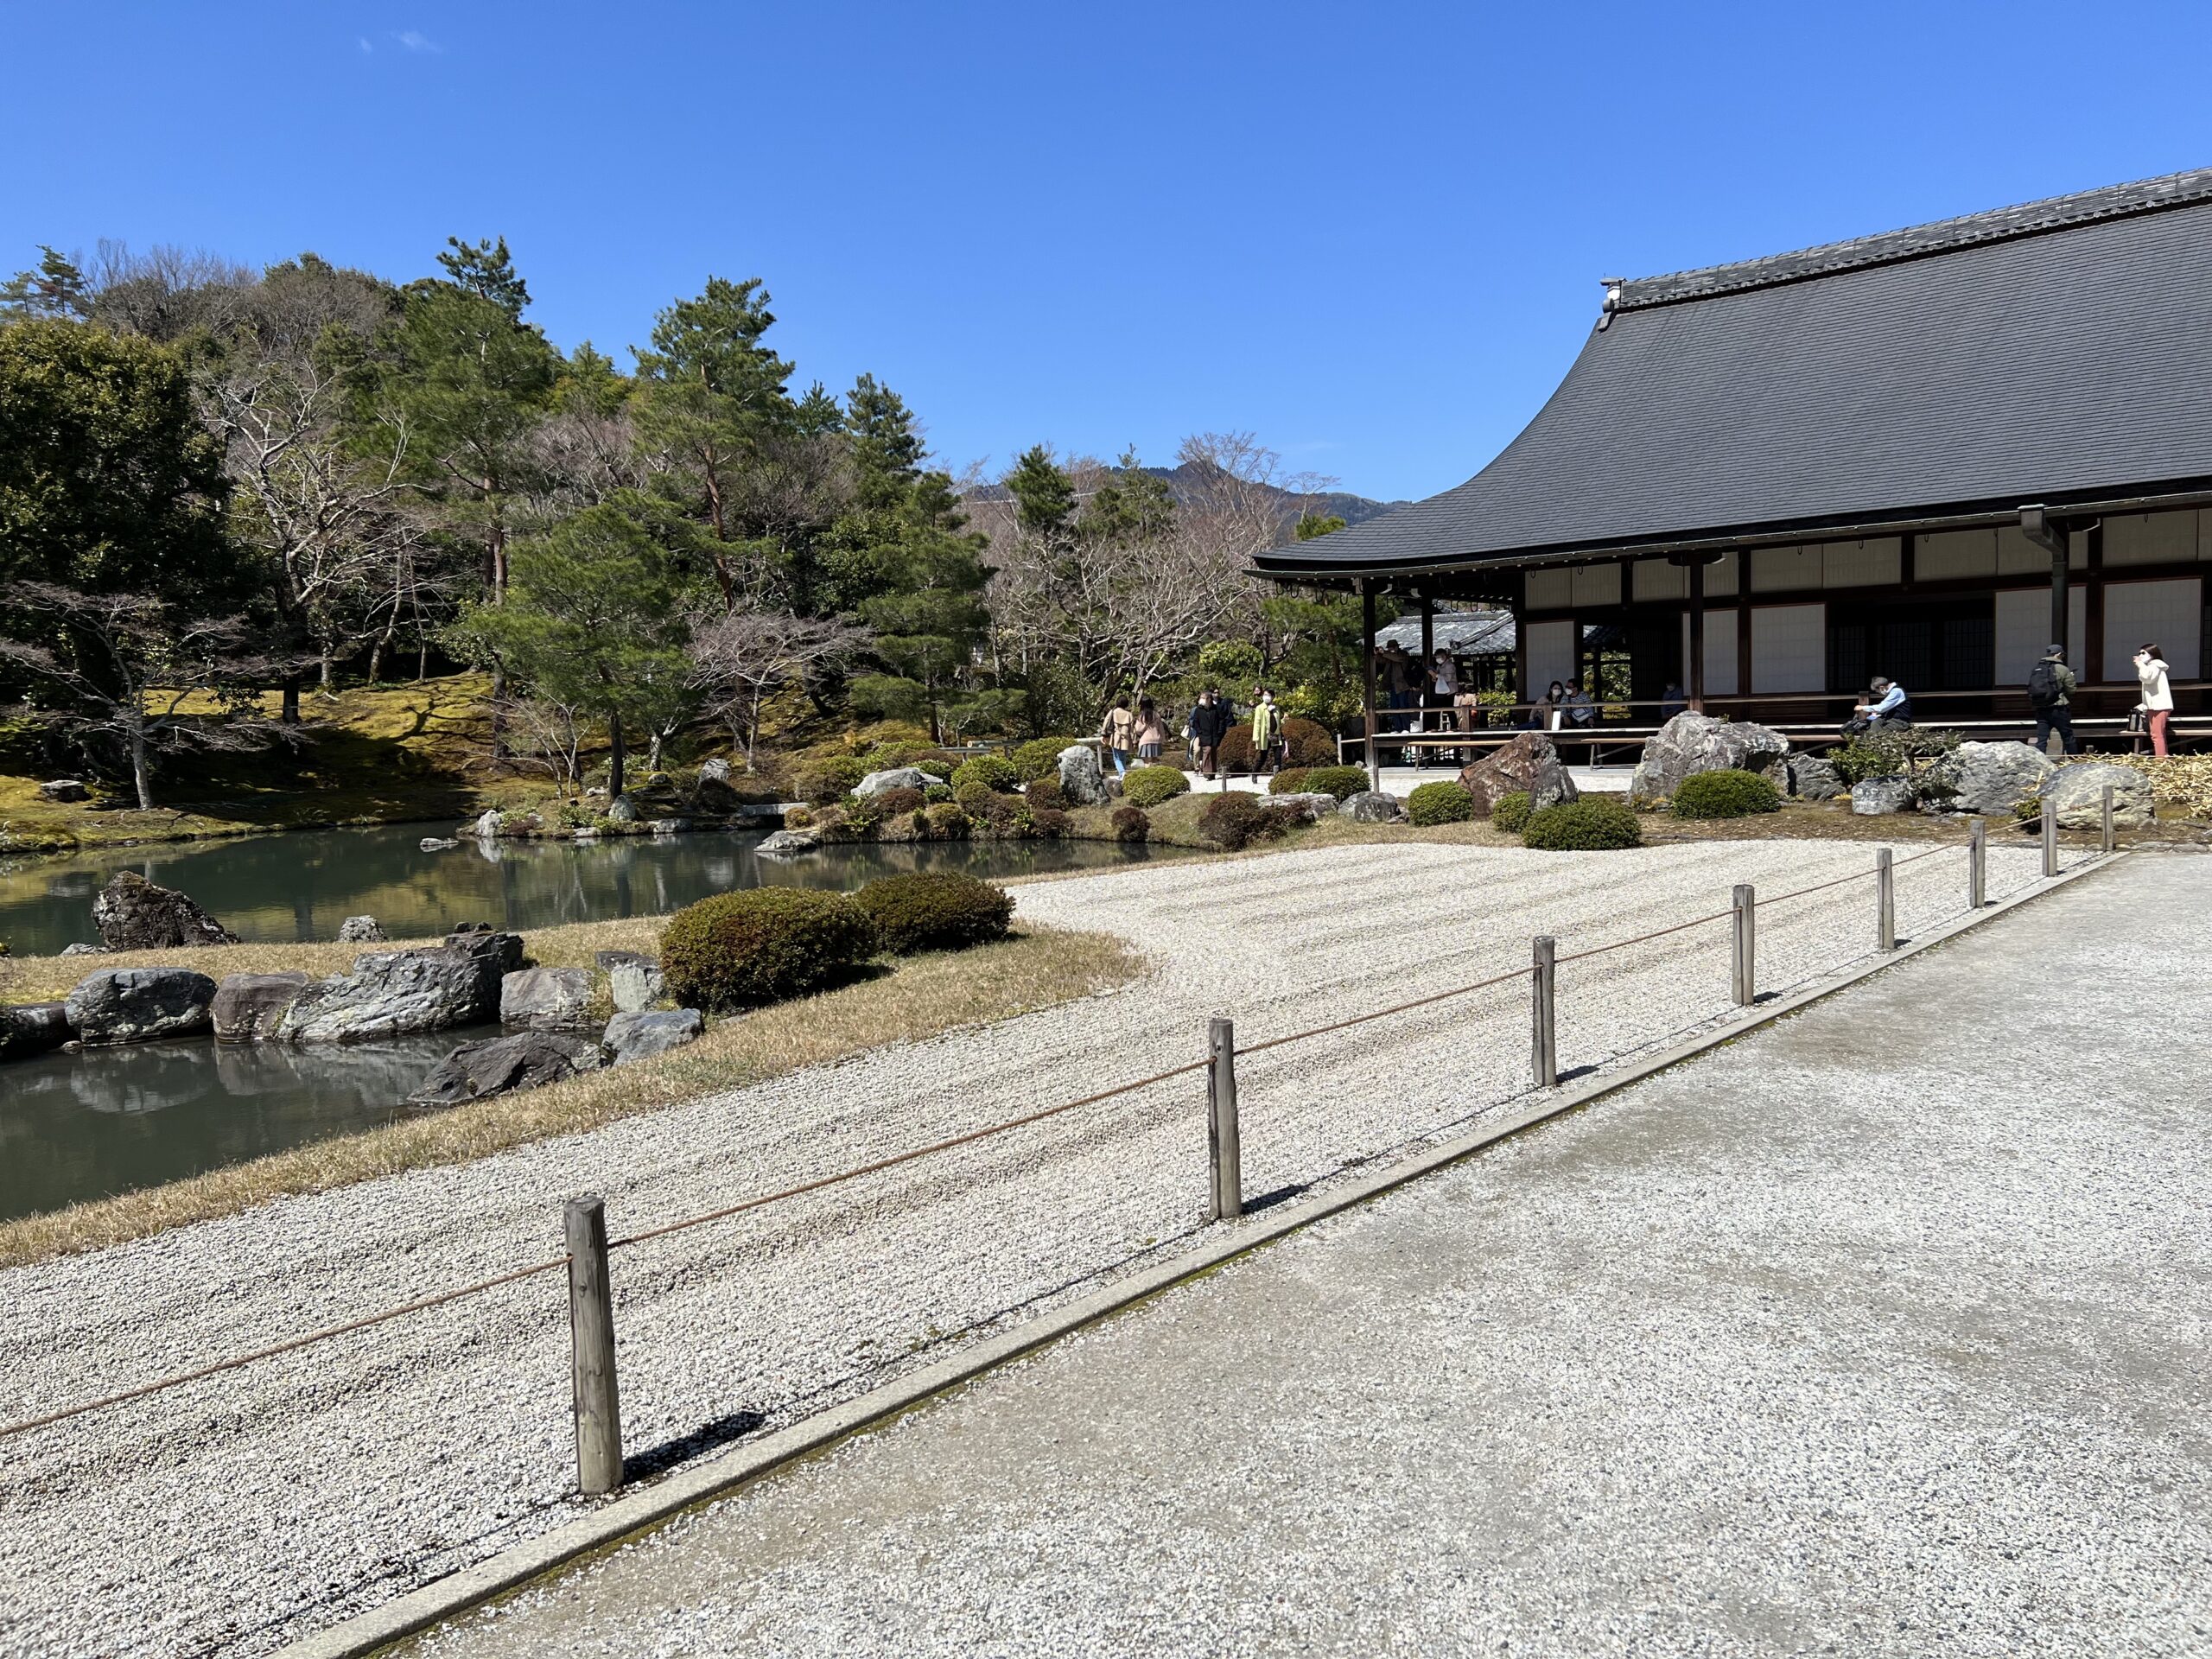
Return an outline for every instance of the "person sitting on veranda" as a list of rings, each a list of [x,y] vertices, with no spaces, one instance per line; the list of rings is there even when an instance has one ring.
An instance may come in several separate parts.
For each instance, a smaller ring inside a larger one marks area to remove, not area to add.
[[[1871,683],[1866,700],[1855,707],[1853,718],[1844,725],[1843,733],[1847,737],[1876,733],[1884,730],[1903,730],[1913,725],[1911,703],[1904,686],[1886,677],[1876,676]]]
[[[1678,715],[1687,712],[1688,705],[1686,696],[1678,682],[1670,680],[1667,684],[1661,698],[1658,709],[1658,723],[1663,725]]]
[[[1580,679],[1568,682],[1566,701],[1568,721],[1577,728],[1588,728],[1595,723],[1596,709],[1591,697],[1583,690]]]

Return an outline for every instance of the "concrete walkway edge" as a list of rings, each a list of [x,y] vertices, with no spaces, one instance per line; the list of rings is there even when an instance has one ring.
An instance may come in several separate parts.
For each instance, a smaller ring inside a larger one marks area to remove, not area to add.
[[[1894,952],[1820,977],[1697,1036],[1575,1087],[1560,1089],[1321,1195],[1226,1227],[1210,1243],[823,1412],[612,1501],[588,1515],[282,1649],[276,1659],[359,1659],[725,1494],[783,1465],[919,1406],[933,1396],[1277,1239],[1452,1164],[1549,1119],[1570,1113],[1758,1029],[2124,858],[2119,852],[2099,856],[1902,944]]]

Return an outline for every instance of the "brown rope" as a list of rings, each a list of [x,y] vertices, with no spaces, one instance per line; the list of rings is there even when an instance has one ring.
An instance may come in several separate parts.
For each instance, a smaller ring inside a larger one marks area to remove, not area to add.
[[[1238,1055],[1255,1053],[1408,1011],[1493,987],[1523,976],[1529,969],[1513,970],[1485,980],[1455,988],[1382,1009],[1255,1044],[1238,1046]]]
[[[569,1264],[569,1257],[564,1255],[359,1318],[346,1323],[315,1331],[282,1343],[153,1381],[122,1392],[0,1427],[0,1439],[119,1404],[321,1342],[448,1303]]]

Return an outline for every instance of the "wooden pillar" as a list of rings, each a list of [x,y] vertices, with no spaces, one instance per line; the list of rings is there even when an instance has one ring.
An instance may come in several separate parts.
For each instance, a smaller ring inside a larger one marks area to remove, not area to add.
[[[2082,661],[2072,664],[2084,686],[2102,682],[2108,677],[2104,658],[2104,587],[2102,575],[2103,529],[2101,520],[2084,532],[2086,543],[2084,586],[2085,622]],[[2060,644],[2071,643],[2062,636]]]
[[[1373,578],[1363,578],[1360,582],[1363,615],[1363,678],[1364,744],[1370,789],[1379,789],[1379,760],[1377,753],[1377,689],[1376,652],[1376,619],[1375,586]]]
[[[2050,639],[2064,651],[2069,642],[2069,544],[2071,537],[2063,527],[2053,524],[2054,545],[2051,550]]]
[[[1684,687],[1689,709],[1701,714],[1704,710],[1705,686],[1705,565],[1694,560],[1688,565],[1688,654]]]
[[[1421,598],[1421,656],[1425,664],[1433,658],[1434,649],[1434,604],[1432,598],[1426,594]]]

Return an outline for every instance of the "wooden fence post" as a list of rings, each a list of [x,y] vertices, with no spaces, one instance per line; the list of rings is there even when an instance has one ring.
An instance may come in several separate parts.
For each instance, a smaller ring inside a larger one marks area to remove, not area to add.
[[[1892,849],[1885,847],[1877,849],[1877,949],[1883,953],[1893,952],[1896,948],[1895,900]]]
[[[1209,1147],[1211,1188],[1210,1220],[1236,1218],[1243,1214],[1240,1135],[1235,1067],[1235,1046],[1231,1019],[1215,1015],[1210,1025],[1210,1065],[1208,1072]]]
[[[579,1485],[583,1495],[596,1496],[620,1487],[624,1473],[603,1199],[594,1194],[569,1200],[563,1210],[563,1226],[568,1250],[572,1342],[573,1398]]]
[[[1539,936],[1533,940],[1532,1007],[1532,1067],[1536,1088],[1554,1087],[1558,1081],[1554,1008],[1555,977],[1555,939],[1549,936]]]
[[[2041,804],[2042,874],[2046,878],[2055,877],[2059,872],[2056,809],[2055,800],[2046,794]]]
[[[1741,1006],[1751,1006],[1756,1001],[1755,944],[1755,893],[1751,885],[1743,884],[1733,887],[1732,989],[1735,1001]]]
[[[1978,912],[1986,903],[1986,819],[1980,816],[1970,818],[1968,880],[1968,908]]]
[[[2107,783],[2101,788],[2101,851],[2106,855],[2113,854],[2116,847],[2115,827],[2115,795],[2114,785]]]

